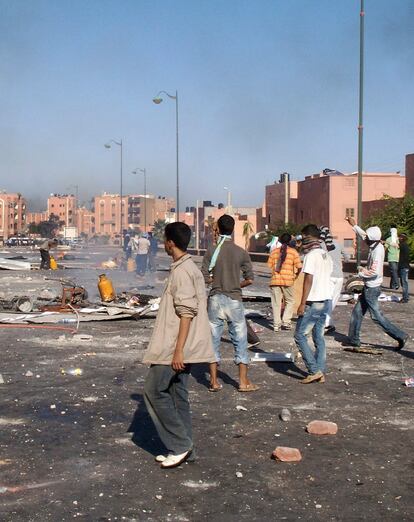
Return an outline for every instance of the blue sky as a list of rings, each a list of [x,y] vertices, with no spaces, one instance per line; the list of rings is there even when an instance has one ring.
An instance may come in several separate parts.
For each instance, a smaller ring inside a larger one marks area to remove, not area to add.
[[[289,171],[295,180],[328,167],[347,172],[357,170],[358,75],[359,69],[359,0],[134,0],[0,0],[0,188],[22,192],[39,205],[49,192],[67,192],[69,185],[78,184],[81,200],[105,190],[119,193],[119,158],[117,149],[107,150],[102,145],[111,138],[124,140],[124,192],[143,192],[143,180],[129,173],[138,166],[148,169],[148,190],[154,194],[175,195],[175,104],[170,99],[157,106],[150,101],[159,90],[179,91],[180,137],[181,205],[194,205],[197,198],[225,201],[224,185],[231,188],[235,205],[261,205],[264,194],[264,185],[278,179],[281,171]],[[414,105],[412,96],[414,81],[414,2],[410,0],[366,0],[365,170],[404,170],[404,154],[414,152]]]

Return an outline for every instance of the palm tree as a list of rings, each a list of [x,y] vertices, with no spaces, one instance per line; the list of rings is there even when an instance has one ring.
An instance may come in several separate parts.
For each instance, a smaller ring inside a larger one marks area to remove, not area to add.
[[[153,229],[152,231],[154,236],[159,240],[162,241],[164,238],[164,231],[166,224],[167,224],[165,220],[159,219],[154,222]]]
[[[253,232],[253,226],[251,222],[247,221],[246,222],[243,226],[243,230],[242,234],[245,239],[245,250],[247,251],[249,246],[250,240],[250,238]]]

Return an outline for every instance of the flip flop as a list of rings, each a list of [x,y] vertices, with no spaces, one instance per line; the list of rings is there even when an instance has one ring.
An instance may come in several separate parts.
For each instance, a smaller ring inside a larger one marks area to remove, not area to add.
[[[258,390],[261,388],[257,385],[253,384],[250,384],[244,387],[239,387],[238,390],[240,392],[253,392]]]
[[[217,387],[210,386],[208,390],[210,392],[219,392],[223,387],[222,385],[218,385]]]

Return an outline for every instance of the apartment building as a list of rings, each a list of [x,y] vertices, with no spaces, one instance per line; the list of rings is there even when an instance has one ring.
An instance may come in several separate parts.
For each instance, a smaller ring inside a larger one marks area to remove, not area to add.
[[[11,237],[21,234],[25,231],[26,225],[26,201],[20,193],[8,193],[4,191],[0,191],[0,241],[4,241]]]
[[[60,221],[64,222],[64,226],[76,226],[76,198],[74,195],[60,194],[50,194],[47,201],[47,213],[49,218],[52,214],[58,217]]]

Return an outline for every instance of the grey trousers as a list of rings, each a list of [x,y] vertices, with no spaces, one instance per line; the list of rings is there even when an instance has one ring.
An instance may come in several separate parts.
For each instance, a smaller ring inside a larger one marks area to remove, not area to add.
[[[153,421],[159,436],[165,446],[169,452],[175,455],[184,453],[193,448],[190,406],[188,398],[188,387],[189,369],[182,372],[175,372],[171,366],[163,365],[152,365],[146,378],[144,389],[144,398],[147,409]]]

